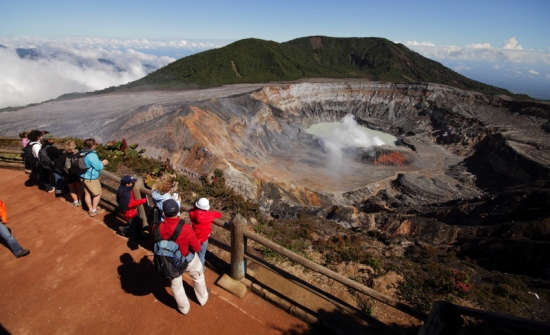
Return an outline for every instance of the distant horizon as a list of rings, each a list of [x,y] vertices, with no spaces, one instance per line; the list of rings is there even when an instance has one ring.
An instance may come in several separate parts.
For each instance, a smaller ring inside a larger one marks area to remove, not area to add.
[[[0,108],[41,101],[64,93],[97,90],[139,79],[151,71],[179,58],[246,38],[256,38],[281,42],[307,36],[356,37],[379,37],[400,43],[428,58],[439,62],[457,72],[474,80],[540,99],[550,99],[550,1],[536,0],[525,2],[502,0],[443,2],[397,0],[390,3],[364,0],[318,1],[314,3],[283,0],[276,2],[239,0],[229,3],[218,0],[203,2],[160,0],[153,3],[140,0],[132,2],[112,2],[103,0],[74,2],[60,1],[43,2],[30,0],[23,2],[0,2],[0,11],[3,15],[0,25],[0,43],[10,48],[39,47],[48,57],[40,59],[38,63],[16,57],[5,48],[0,49]],[[98,58],[108,59],[117,65],[99,62]]]

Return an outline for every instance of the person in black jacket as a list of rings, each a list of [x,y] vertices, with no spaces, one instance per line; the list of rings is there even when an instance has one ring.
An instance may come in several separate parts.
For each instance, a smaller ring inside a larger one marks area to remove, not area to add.
[[[46,139],[42,138],[42,146],[38,154],[39,178],[39,188],[45,190],[49,193],[55,192],[53,171],[55,166],[54,162],[59,154],[59,149],[55,148],[51,139]]]

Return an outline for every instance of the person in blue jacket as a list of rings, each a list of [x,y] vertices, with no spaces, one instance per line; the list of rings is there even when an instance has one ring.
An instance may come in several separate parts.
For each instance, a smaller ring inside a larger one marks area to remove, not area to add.
[[[100,184],[99,178],[101,170],[108,164],[108,159],[100,160],[95,150],[97,146],[95,139],[89,138],[84,141],[84,148],[83,153],[85,153],[84,161],[87,169],[84,173],[80,175],[84,191],[84,200],[88,208],[88,214],[93,217],[98,214],[98,206],[102,192],[101,182]]]

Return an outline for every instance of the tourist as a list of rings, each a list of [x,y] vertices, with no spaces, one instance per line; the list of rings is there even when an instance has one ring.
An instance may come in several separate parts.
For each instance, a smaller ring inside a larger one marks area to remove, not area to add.
[[[30,250],[22,248],[20,245],[11,233],[10,229],[4,225],[8,223],[7,214],[7,210],[4,202],[0,200],[0,237],[3,239],[10,250],[17,258],[23,257],[29,254]]]
[[[139,239],[142,237],[142,219],[138,216],[137,207],[146,203],[148,199],[144,198],[137,200],[135,199],[133,189],[137,179],[131,177],[131,176],[126,175],[121,178],[119,187],[117,191],[117,200],[120,212],[121,212],[124,218],[128,222],[128,226],[123,226],[119,227],[119,230],[122,235],[132,238]]]
[[[162,207],[164,201],[171,199],[175,200],[180,207],[181,205],[178,193],[176,193],[178,183],[175,181],[173,176],[169,175],[164,175],[153,185],[152,198],[154,202],[155,206],[153,221],[154,225],[165,219],[164,218]]]
[[[38,155],[39,166],[40,170],[40,183],[39,188],[43,189],[50,193],[56,191],[55,187],[54,176],[54,169],[55,165],[54,161],[61,151],[53,146],[53,140],[46,138],[42,137],[41,141],[42,145]]]
[[[30,141],[28,137],[28,131],[24,131],[20,133],[18,135],[21,140],[22,149],[23,147],[24,149],[29,142]]]
[[[212,221],[222,216],[221,212],[214,211],[210,211],[210,206],[208,198],[201,198],[195,202],[195,208],[189,212],[190,221],[191,219],[193,225],[193,229],[198,239],[201,244],[199,255],[200,260],[203,265],[205,264],[205,256],[208,245],[208,240],[211,233],[212,229],[211,230]]]
[[[84,141],[84,148],[83,152],[86,152],[84,160],[87,170],[82,174],[80,176],[84,190],[84,199],[88,209],[88,213],[91,217],[96,216],[99,212],[98,207],[102,192],[101,184],[99,178],[101,170],[108,164],[108,159],[100,160],[95,150],[97,146],[97,142],[93,138],[89,138]]]
[[[23,150],[23,157],[25,166],[25,170],[29,172],[30,175],[29,180],[30,185],[34,185],[39,184],[40,178],[40,168],[38,163],[39,161],[39,153],[42,147],[41,138],[42,140],[42,132],[38,130],[32,130],[28,135],[29,141],[26,146]]]
[[[198,301],[201,306],[207,303],[208,298],[208,294],[202,265],[196,251],[200,250],[200,245],[192,228],[188,224],[184,224],[179,235],[176,237],[176,242],[182,255],[188,263],[187,267],[183,270],[181,275],[171,279],[171,288],[177,303],[178,309],[181,313],[185,314],[189,313],[190,305],[184,289],[182,276],[183,272],[188,272],[193,282],[194,291]],[[175,231],[180,221],[179,214],[179,206],[177,202],[171,198],[163,202],[163,210],[165,219],[158,227],[157,233],[159,233],[161,239],[166,240],[170,239]]]
[[[56,183],[56,190],[68,190],[69,196],[73,207],[81,207],[82,189],[79,175],[71,172],[67,165],[67,160],[70,160],[78,155],[75,142],[69,139],[64,145],[64,149],[55,160],[54,178]]]

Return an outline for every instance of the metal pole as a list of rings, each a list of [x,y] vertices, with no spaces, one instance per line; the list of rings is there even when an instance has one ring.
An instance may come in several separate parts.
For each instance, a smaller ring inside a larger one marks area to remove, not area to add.
[[[240,280],[244,278],[246,270],[245,266],[244,257],[244,235],[243,233],[246,228],[246,220],[238,213],[232,221],[231,230],[231,263],[230,276],[235,280]]]
[[[137,177],[137,180],[135,184],[133,189],[134,197],[137,201],[138,200],[142,198],[141,193],[141,191],[144,187],[143,179],[141,177]],[[140,205],[139,207],[138,205],[138,212],[140,217],[142,221],[142,228],[149,226],[144,206]]]

